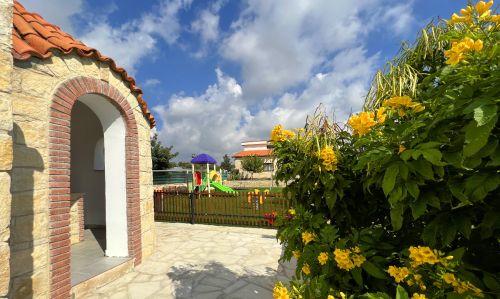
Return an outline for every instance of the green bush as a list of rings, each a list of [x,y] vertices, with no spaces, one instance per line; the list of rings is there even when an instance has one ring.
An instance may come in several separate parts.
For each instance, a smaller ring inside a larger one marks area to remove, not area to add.
[[[275,286],[274,298],[410,298],[497,298],[500,294],[500,150],[499,141],[500,75],[499,16],[490,14],[491,3],[481,2],[474,6],[469,5],[447,23],[432,24],[425,28],[413,47],[404,47],[400,55],[376,76],[365,103],[365,111],[351,117],[347,127],[332,123],[321,112],[309,119],[304,128],[293,133],[277,125],[271,134],[278,166],[276,180],[290,183],[284,190],[295,208],[278,220],[278,238],[284,246],[284,260],[297,259],[296,277],[287,287],[279,283]]]

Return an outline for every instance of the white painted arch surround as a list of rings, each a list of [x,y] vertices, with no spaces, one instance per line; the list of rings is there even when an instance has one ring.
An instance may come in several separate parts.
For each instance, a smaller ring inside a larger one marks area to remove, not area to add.
[[[104,143],[105,186],[106,209],[106,256],[113,257],[125,257],[129,256],[128,245],[127,208],[126,179],[126,153],[125,148],[126,126],[120,111],[103,96],[95,94],[85,94],[77,99],[90,108],[97,116],[101,123],[103,129]]]

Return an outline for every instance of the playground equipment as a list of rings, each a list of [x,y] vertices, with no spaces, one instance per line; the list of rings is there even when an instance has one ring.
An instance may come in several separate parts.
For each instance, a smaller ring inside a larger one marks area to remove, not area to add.
[[[209,177],[211,181],[214,181],[218,183],[222,183],[221,176],[216,170],[212,170],[211,172],[210,170]]]
[[[193,180],[194,186],[197,186],[200,191],[208,190],[209,195],[210,197],[211,188],[224,192],[232,192],[230,193],[237,192],[229,187],[222,185],[222,182],[220,173],[216,171],[216,160],[207,154],[201,154],[196,156],[191,160],[192,166]],[[206,164],[206,174],[202,175],[200,171],[194,171],[194,164]],[[209,165],[213,165],[213,169],[214,170],[210,171]]]

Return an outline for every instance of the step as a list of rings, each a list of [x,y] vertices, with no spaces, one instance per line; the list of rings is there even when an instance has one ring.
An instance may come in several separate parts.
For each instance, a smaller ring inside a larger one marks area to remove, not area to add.
[[[73,286],[71,290],[71,298],[80,298],[84,296],[90,292],[95,290],[100,287],[112,282],[130,272],[134,267],[134,259],[130,259],[110,269],[84,281]]]

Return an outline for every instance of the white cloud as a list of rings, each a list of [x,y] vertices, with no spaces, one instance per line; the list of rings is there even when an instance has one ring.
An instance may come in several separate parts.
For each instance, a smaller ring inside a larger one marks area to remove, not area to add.
[[[173,96],[167,105],[161,105],[153,107],[153,111],[162,119],[163,125],[159,132],[160,138],[164,144],[173,145],[175,150],[180,153],[178,160],[189,160],[190,155],[204,152],[208,153],[219,159],[226,153],[232,154],[241,149],[240,143],[245,140],[267,139],[271,128],[279,122],[287,127],[303,127],[307,114],[312,114],[318,105],[323,104],[327,112],[335,115],[338,121],[344,121],[352,111],[361,110],[362,100],[377,61],[377,55],[369,57],[363,48],[354,48],[340,52],[330,63],[331,71],[327,73],[318,73],[308,81],[303,91],[299,93],[286,93],[278,98],[275,106],[261,109],[252,113],[253,106],[251,101],[246,101],[244,92],[235,79],[225,75],[217,68],[217,83],[207,88],[204,94],[196,97],[186,96]]]
[[[378,34],[389,27],[393,34],[403,34],[411,20],[411,6],[395,3],[391,0],[361,0],[354,5],[345,1],[279,1],[249,0],[248,5],[238,20],[233,23],[232,30],[222,42],[219,50],[223,57],[236,63],[243,70],[241,83],[218,70],[218,81],[199,96],[174,96],[167,105],[155,106],[154,110],[162,121],[163,125],[159,133],[163,144],[173,145],[175,150],[180,152],[179,160],[188,160],[192,153],[206,152],[219,158],[226,153],[233,153],[241,149],[240,142],[250,139],[267,139],[273,126],[280,123],[290,128],[303,126],[307,117],[321,104],[327,113],[338,121],[345,121],[351,112],[359,111],[371,79],[379,62],[379,54],[368,54],[366,40],[367,34]],[[232,92],[232,88],[236,88],[237,92]]]
[[[214,41],[218,38],[219,34],[219,16],[207,9],[208,10],[203,10],[200,14],[199,18],[192,22],[191,25],[192,30],[200,35],[202,42],[206,43]]]
[[[178,40],[181,29],[178,18],[178,12],[182,9],[188,8],[191,4],[191,0],[165,0],[160,3],[155,11],[144,15],[137,19],[126,22],[120,26],[114,27],[105,19],[101,19],[87,27],[92,30],[83,33],[79,38],[89,46],[97,49],[105,55],[112,57],[119,66],[123,67],[129,72],[133,74],[141,60],[154,54],[157,50],[158,36],[168,44],[172,45]]]
[[[405,4],[395,4],[391,1],[377,0],[361,0],[356,2],[323,0],[313,1],[286,1],[248,0],[246,9],[232,26],[233,32],[224,40],[221,50],[223,57],[240,65],[242,69],[243,81],[243,88],[249,97],[257,99],[267,96],[280,94],[290,88],[308,81],[316,69],[321,69],[326,61],[338,51],[358,46],[362,38],[390,22],[394,25],[393,30],[400,31],[412,20],[411,9]],[[379,16],[377,24],[369,26],[376,15],[380,15],[384,10],[388,11],[381,20]]]
[[[76,31],[74,27],[74,23],[72,21],[72,17],[76,15],[81,13],[83,9],[83,0],[42,0],[44,1],[36,0],[22,0],[21,2],[26,9],[31,12],[35,12],[41,15],[45,19],[49,22],[55,24],[68,33],[74,35]]]
[[[413,1],[408,1],[408,2],[393,6],[385,10],[379,12],[382,20],[388,24],[391,24],[390,28],[397,34],[402,35],[408,33],[412,29],[412,25],[415,24],[415,19],[411,13],[412,11]]]
[[[155,78],[153,78],[145,80],[143,85],[146,87],[151,87],[159,85],[161,82],[160,80]]]
[[[155,113],[163,120],[163,125],[159,132],[162,144],[174,145],[174,150],[180,153],[178,159],[187,160],[194,154],[205,152],[211,154],[218,160],[226,153],[233,153],[241,141],[246,138],[245,132],[241,130],[243,124],[249,121],[250,113],[243,98],[241,86],[232,78],[224,74],[217,68],[217,83],[210,85],[202,95],[195,97],[176,95],[172,97],[167,105],[160,105],[152,108]]]
[[[351,112],[361,110],[367,86],[377,64],[378,55],[368,56],[363,48],[353,48],[339,53],[331,62],[332,68],[330,72],[316,74],[308,81],[303,91],[296,93],[286,93],[279,98],[275,107],[271,109],[263,109],[254,114],[251,119],[242,129],[247,136],[261,137],[267,137],[271,128],[278,123],[283,124],[289,128],[296,128],[304,126],[307,115],[312,115],[317,107],[321,104],[330,117],[334,117],[336,121],[345,122]]]
[[[207,52],[211,45],[218,41],[220,36],[219,23],[220,19],[219,14],[220,9],[224,6],[225,2],[224,0],[219,0],[212,3],[209,7],[205,9],[200,12],[195,20],[191,22],[191,32],[199,36],[200,40],[200,44],[199,49],[192,55],[197,58],[200,59],[206,56]]]

